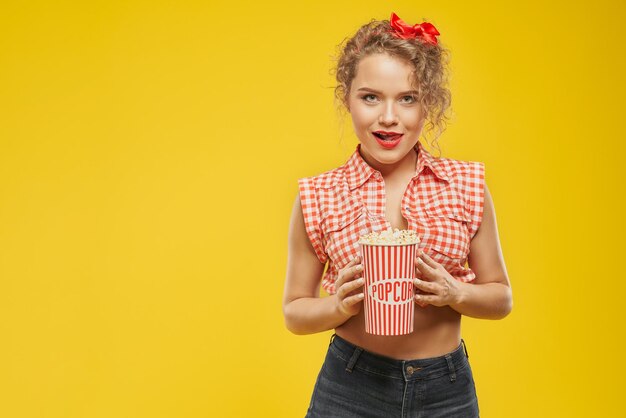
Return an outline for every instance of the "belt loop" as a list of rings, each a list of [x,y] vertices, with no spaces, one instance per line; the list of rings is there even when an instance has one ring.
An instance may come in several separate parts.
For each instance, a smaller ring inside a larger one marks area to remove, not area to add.
[[[446,354],[445,356],[450,372],[450,378],[451,382],[454,382],[456,379],[456,374],[453,362],[450,354]]]
[[[469,359],[469,357],[465,342],[462,338],[461,341],[462,342],[465,353],[467,359]]]
[[[364,349],[358,346],[357,346],[354,351],[349,361],[345,370],[351,373],[355,364],[356,363],[358,358],[363,350]]]

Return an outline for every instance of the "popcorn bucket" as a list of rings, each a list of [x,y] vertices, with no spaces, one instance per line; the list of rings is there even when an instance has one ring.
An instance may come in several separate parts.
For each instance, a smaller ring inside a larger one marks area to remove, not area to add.
[[[415,277],[415,268],[414,261],[418,247],[418,243],[398,244],[371,244],[359,242],[362,256],[364,284],[364,310],[367,333],[388,336],[408,334],[413,332],[414,320],[414,301],[415,289],[413,283]]]

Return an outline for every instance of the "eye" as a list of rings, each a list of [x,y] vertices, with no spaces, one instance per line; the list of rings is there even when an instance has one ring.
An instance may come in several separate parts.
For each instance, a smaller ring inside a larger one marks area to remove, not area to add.
[[[416,97],[411,95],[406,95],[408,96],[404,96],[403,99],[407,99],[406,98],[410,99],[410,101],[404,103],[414,103],[416,101]]]
[[[372,100],[369,100],[366,98],[371,97],[375,98],[376,96],[373,94],[367,94],[362,96],[362,100],[366,101],[364,102],[370,102],[371,104]]]

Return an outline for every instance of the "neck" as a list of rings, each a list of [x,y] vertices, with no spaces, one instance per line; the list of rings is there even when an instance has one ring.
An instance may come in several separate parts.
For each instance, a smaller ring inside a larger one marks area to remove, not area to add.
[[[393,164],[383,164],[377,161],[375,161],[371,158],[363,153],[361,149],[359,150],[361,156],[368,165],[380,172],[385,179],[404,178],[409,175],[413,175],[417,164],[418,154],[418,148],[416,146],[401,160]]]

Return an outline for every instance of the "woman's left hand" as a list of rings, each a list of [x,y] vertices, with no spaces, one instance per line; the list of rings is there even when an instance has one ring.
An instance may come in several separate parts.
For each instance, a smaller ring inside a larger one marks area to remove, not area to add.
[[[461,284],[449,274],[443,266],[435,261],[424,252],[419,251],[415,261],[417,279],[414,279],[414,285],[416,288],[415,302],[423,308],[429,304],[439,307],[456,303],[458,302],[461,291]],[[428,294],[419,293],[420,290]]]

